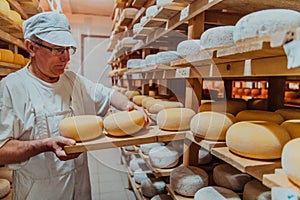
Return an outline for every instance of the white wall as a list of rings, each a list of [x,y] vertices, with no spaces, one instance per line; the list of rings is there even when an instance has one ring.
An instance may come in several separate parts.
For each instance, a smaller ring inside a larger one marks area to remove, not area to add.
[[[108,86],[111,86],[111,79],[107,75],[108,71],[112,69],[107,65],[107,61],[110,55],[110,53],[106,51],[108,46],[109,38],[111,33],[112,21],[111,17],[104,17],[84,15],[68,15],[71,27],[72,33],[77,44],[77,50],[76,55],[72,56],[71,61],[69,67],[72,70],[82,74],[86,77],[96,82],[100,82]],[[83,69],[81,63],[81,58],[82,50],[84,50],[84,56]],[[92,37],[86,37],[84,40],[84,47],[81,41],[82,35],[89,35]],[[105,36],[108,38],[106,39],[91,36]]]

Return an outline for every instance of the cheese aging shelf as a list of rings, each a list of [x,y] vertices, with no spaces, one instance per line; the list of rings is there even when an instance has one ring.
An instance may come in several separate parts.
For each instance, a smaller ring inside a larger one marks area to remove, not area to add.
[[[135,33],[129,31],[123,36],[144,41],[144,43],[130,48],[116,48],[116,46],[110,46],[110,51],[115,51],[116,55],[110,62],[113,70],[123,69],[124,74],[111,77],[118,77],[114,82],[115,86],[135,90],[140,89],[142,95],[148,95],[150,90],[155,88],[158,94],[167,95],[166,90],[159,87],[182,88],[178,99],[188,108],[192,108],[197,113],[202,100],[204,81],[224,81],[224,88],[223,99],[235,98],[238,94],[233,94],[233,88],[238,85],[252,88],[267,89],[267,96],[262,97],[267,103],[266,110],[273,111],[286,107],[298,108],[296,99],[287,102],[285,94],[290,91],[298,95],[300,75],[300,67],[288,68],[289,60],[284,48],[286,43],[290,42],[283,33],[276,38],[266,38],[243,42],[232,46],[216,49],[209,49],[193,55],[189,55],[168,63],[154,65],[150,67],[127,69],[126,63],[130,59],[144,59],[149,55],[164,51],[176,51],[176,45],[164,45],[170,41],[169,34],[175,32],[184,35],[179,41],[197,39],[208,29],[220,26],[234,25],[243,17],[256,11],[278,8],[300,11],[300,2],[296,0],[286,1],[275,0],[262,3],[254,0],[194,0],[182,5],[182,1],[173,1],[173,7],[163,6],[159,8],[157,13],[145,20],[143,25]],[[275,186],[292,188],[299,192],[300,188],[292,184],[285,174],[275,174],[275,169],[281,168],[281,160],[266,161],[243,158],[231,152],[224,141],[213,141],[205,140],[196,136],[191,131],[187,131],[177,139],[184,141],[183,166],[194,166],[197,161],[195,155],[200,148],[204,148],[223,163],[227,163],[243,173],[247,173],[254,179],[258,180],[271,189]],[[174,199],[194,199],[182,196],[171,190],[171,185],[167,185],[169,195]],[[157,136],[157,141],[169,142],[173,140],[171,132],[163,137]],[[300,27],[292,30],[293,36],[290,40],[298,40],[300,36]],[[133,23],[127,26],[131,30],[135,24],[139,22],[145,11],[142,11]],[[244,99],[248,100],[253,97],[245,95]],[[135,0],[135,3],[143,1]],[[173,131],[174,136],[178,133]],[[281,177],[283,182],[279,183]],[[157,29],[161,30],[155,33]],[[147,5],[146,9],[151,5]]]

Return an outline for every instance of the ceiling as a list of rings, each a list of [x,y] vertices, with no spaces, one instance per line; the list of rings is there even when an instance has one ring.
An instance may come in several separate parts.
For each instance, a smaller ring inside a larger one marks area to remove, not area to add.
[[[102,16],[112,16],[114,5],[115,0],[40,0],[40,4],[45,11],[51,10],[51,6],[52,7],[56,9],[60,9],[61,7],[62,12],[66,14],[75,14],[89,15]],[[60,1],[60,5],[58,5],[59,3]]]

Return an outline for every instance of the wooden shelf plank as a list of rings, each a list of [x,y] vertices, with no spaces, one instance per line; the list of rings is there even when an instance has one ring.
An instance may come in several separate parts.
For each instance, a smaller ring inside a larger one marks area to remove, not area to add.
[[[265,174],[272,174],[276,168],[281,168],[281,163],[279,158],[279,160],[269,161],[256,160],[242,157],[232,153],[229,149],[228,147],[220,147],[216,148],[213,148],[211,152],[213,155],[226,162],[236,168],[242,172],[247,173],[256,178],[262,181],[264,173]]]
[[[218,147],[224,147],[226,146],[226,142],[224,141],[215,141],[205,140],[196,136],[191,132],[190,131],[186,133],[186,138],[198,145],[202,147],[208,151],[211,152],[212,149]]]
[[[192,200],[195,198],[191,197],[185,197],[175,193],[172,189],[169,183],[168,185],[167,183],[166,187],[168,191],[169,192],[171,197],[175,200]]]
[[[157,135],[157,142],[167,142],[177,140],[181,140],[185,139],[187,131],[167,131],[161,130]]]

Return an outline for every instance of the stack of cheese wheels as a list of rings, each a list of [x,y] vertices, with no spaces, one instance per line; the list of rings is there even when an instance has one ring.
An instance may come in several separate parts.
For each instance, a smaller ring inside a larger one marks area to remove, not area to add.
[[[162,180],[158,178],[148,178],[141,181],[141,188],[142,194],[146,197],[151,198],[156,195],[159,194],[164,193],[166,190],[166,183]]]
[[[295,120],[290,119],[292,120],[287,120],[282,123],[281,126],[285,128],[289,133],[289,134],[293,140],[295,138],[300,138],[300,119],[293,119]]]
[[[133,97],[132,100],[136,105],[141,106],[142,106],[142,100],[147,97],[149,96],[143,95],[137,95]]]
[[[237,122],[237,119],[232,114],[226,113],[225,114],[211,111],[206,111],[208,112],[202,112],[198,113],[191,119],[190,124],[190,130],[196,135],[202,138],[209,140],[225,140],[226,136],[226,132],[229,127],[236,122]]]
[[[198,190],[204,187],[208,186],[208,175],[203,169],[193,166],[181,166],[172,170],[170,174],[170,185],[173,191],[174,191],[179,194],[184,196],[193,197]]]
[[[299,119],[300,119],[300,111],[299,109],[285,108],[283,109],[279,109],[274,112],[276,112],[282,115],[284,119],[284,120]]]
[[[228,164],[221,164],[214,167],[213,172],[213,179],[215,183],[219,186],[221,186],[230,189],[234,191],[242,191],[244,187],[245,184],[251,180],[251,179],[250,175],[241,172],[232,166]]]
[[[1,53],[0,61],[5,62],[13,63],[14,59],[14,55],[12,51],[7,49],[0,49],[0,55]]]
[[[207,102],[205,103],[200,105],[199,110],[200,112],[207,111],[221,112],[226,113],[230,113],[234,115],[235,115],[239,112],[247,109],[247,104],[245,100],[241,99],[230,99],[226,101],[223,101]]]
[[[185,57],[189,55],[193,55],[199,53],[201,49],[200,46],[200,40],[194,39],[192,40],[185,40],[181,42],[177,45],[177,51],[179,55]]]
[[[122,136],[131,135],[137,132],[143,128],[145,120],[142,112],[135,110],[131,110],[133,111],[120,111],[116,113],[114,113],[110,115],[105,118],[103,123],[106,131],[109,135],[116,136]]]
[[[10,7],[8,2],[5,0],[0,0],[0,13],[6,16],[10,15],[9,14]]]
[[[217,186],[207,186],[209,187],[204,187],[197,191],[194,197],[194,200],[241,200],[241,199],[238,194],[231,190],[223,187]]]
[[[290,180],[298,186],[300,187],[300,175],[299,171],[300,165],[300,154],[295,152],[299,152],[300,148],[300,138],[296,138],[289,141],[284,147],[282,152],[282,156],[281,160],[282,162],[282,167],[284,171],[287,175]]]
[[[300,26],[300,13],[296,11],[292,10],[282,9],[266,9],[268,10],[263,10],[251,13],[243,17],[236,23],[235,28],[236,26],[233,36],[234,41],[237,43],[245,41],[249,41],[257,39],[263,39],[266,41],[270,40],[271,35],[275,33],[281,32],[285,35],[287,31],[292,31]]]
[[[178,152],[171,147],[167,146],[159,146],[151,149],[149,153],[149,159],[152,166],[156,168],[171,168],[177,165],[178,163],[178,159],[179,157]]]
[[[8,180],[0,178],[0,197],[1,199],[7,195],[9,194],[10,190],[10,182]]]
[[[221,26],[217,27],[211,28],[207,30],[201,35],[200,42],[201,48],[204,49],[208,50],[209,49],[218,49],[226,47],[233,46],[234,45],[233,38],[233,34],[235,27],[236,26]]]
[[[140,92],[135,90],[133,91],[129,90],[131,91],[126,91],[125,94],[131,101],[133,97],[141,94],[140,93]]]
[[[241,122],[234,123],[227,131],[226,136],[226,143],[229,149],[233,152],[239,155],[250,158],[257,159],[279,159],[281,156],[282,149],[285,144],[291,139],[286,129],[277,124],[272,122],[262,121],[245,121]]]
[[[186,108],[167,108],[169,109],[164,109],[159,112],[156,117],[156,122],[160,129],[165,130],[174,131],[178,130],[178,131],[182,130],[186,130],[190,129],[190,122],[193,117],[195,114],[195,113],[192,109]]]
[[[269,111],[257,110],[242,110],[244,111],[240,111],[236,116],[236,118],[240,121],[266,121],[273,122],[277,124],[281,124],[284,120],[284,118],[278,113]]]
[[[271,200],[271,192],[269,188],[262,184],[262,182],[257,180],[252,180],[245,184],[243,192],[243,200]]]
[[[75,116],[66,118],[60,121],[59,126],[60,135],[65,136],[63,137],[71,138],[77,141],[81,141],[94,139],[102,135],[103,129],[103,121],[101,117],[93,115],[81,115],[79,116]]]
[[[159,112],[164,109],[171,108],[182,108],[183,106],[184,105],[180,102],[166,101],[159,101],[157,102],[150,107],[149,107],[148,111],[153,114],[157,114]]]

